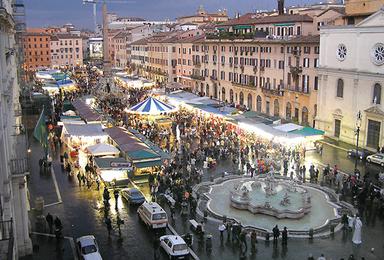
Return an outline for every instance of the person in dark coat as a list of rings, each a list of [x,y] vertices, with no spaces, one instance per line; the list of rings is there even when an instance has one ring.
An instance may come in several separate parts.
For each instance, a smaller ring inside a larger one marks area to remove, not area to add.
[[[272,232],[273,230],[273,238],[274,242],[276,242],[280,235],[280,231],[278,227],[278,225],[277,225],[273,228]]]
[[[49,233],[52,233],[53,231],[53,224],[54,220],[52,215],[49,213],[48,213],[46,217],[46,220],[48,224],[49,229]]]
[[[287,245],[288,233],[287,229],[285,226],[282,232],[282,243],[283,245]]]

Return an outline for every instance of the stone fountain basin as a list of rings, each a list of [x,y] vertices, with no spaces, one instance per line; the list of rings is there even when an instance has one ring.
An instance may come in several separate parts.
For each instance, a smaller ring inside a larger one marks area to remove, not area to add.
[[[247,210],[237,209],[231,206],[231,193],[238,184],[247,180],[251,181],[253,179],[247,178],[243,178],[237,179],[228,180],[220,184],[212,185],[210,191],[205,194],[209,199],[207,206],[212,213],[219,216],[226,216],[239,222],[244,226],[249,226],[266,230],[270,232],[277,223],[281,228],[285,226],[290,230],[299,231],[307,231],[312,228],[317,229],[326,225],[330,220],[338,217],[337,212],[338,206],[330,202],[328,196],[322,191],[311,187],[305,186],[311,197],[311,205],[310,212],[297,219],[284,218],[280,219],[269,215],[258,213],[255,214]]]

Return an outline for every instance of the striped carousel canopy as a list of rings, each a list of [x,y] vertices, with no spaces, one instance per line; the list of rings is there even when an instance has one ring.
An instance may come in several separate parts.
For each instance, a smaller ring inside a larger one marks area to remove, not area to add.
[[[164,113],[174,112],[176,108],[172,106],[158,100],[152,97],[150,97],[145,100],[133,106],[127,110],[128,113],[145,114],[152,115],[156,115]]]

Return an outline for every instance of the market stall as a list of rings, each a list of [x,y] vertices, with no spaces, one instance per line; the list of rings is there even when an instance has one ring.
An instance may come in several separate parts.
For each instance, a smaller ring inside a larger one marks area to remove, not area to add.
[[[111,140],[120,150],[124,155],[125,159],[132,163],[133,169],[132,175],[129,176],[135,181],[148,181],[148,175],[153,174],[158,169],[155,169],[163,164],[162,157],[140,139],[128,130],[124,128],[118,127],[113,127],[104,130],[109,134]]]
[[[103,118],[104,118],[103,114],[99,113],[93,109],[91,108],[90,104],[87,104],[87,102],[81,99],[77,99],[72,102],[73,107],[76,109],[77,113],[85,122],[90,123],[97,123],[104,122]]]
[[[96,167],[96,171],[107,187],[117,187],[121,186],[122,187],[126,186],[129,182],[129,174],[132,170],[132,164],[125,159],[120,157],[116,158],[94,158],[94,166]]]
[[[78,149],[82,147],[85,147],[99,143],[106,143],[108,139],[108,134],[104,132],[103,128],[101,124],[72,124],[64,123],[61,138],[64,143],[70,148],[74,149]]]
[[[117,148],[112,145],[104,143],[97,143],[99,144],[92,145],[85,148],[85,151],[89,154],[95,157],[104,156],[118,156],[120,152]]]

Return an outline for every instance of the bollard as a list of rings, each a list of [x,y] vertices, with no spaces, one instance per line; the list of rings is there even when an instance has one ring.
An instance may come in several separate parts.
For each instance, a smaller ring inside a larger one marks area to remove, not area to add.
[[[35,199],[35,213],[36,211],[37,215],[39,215],[43,214],[44,204],[44,198],[40,196]]]
[[[270,237],[270,234],[267,232],[265,236],[265,241],[269,241]]]
[[[212,249],[212,235],[210,234],[209,233],[206,237],[206,249],[208,250]]]

